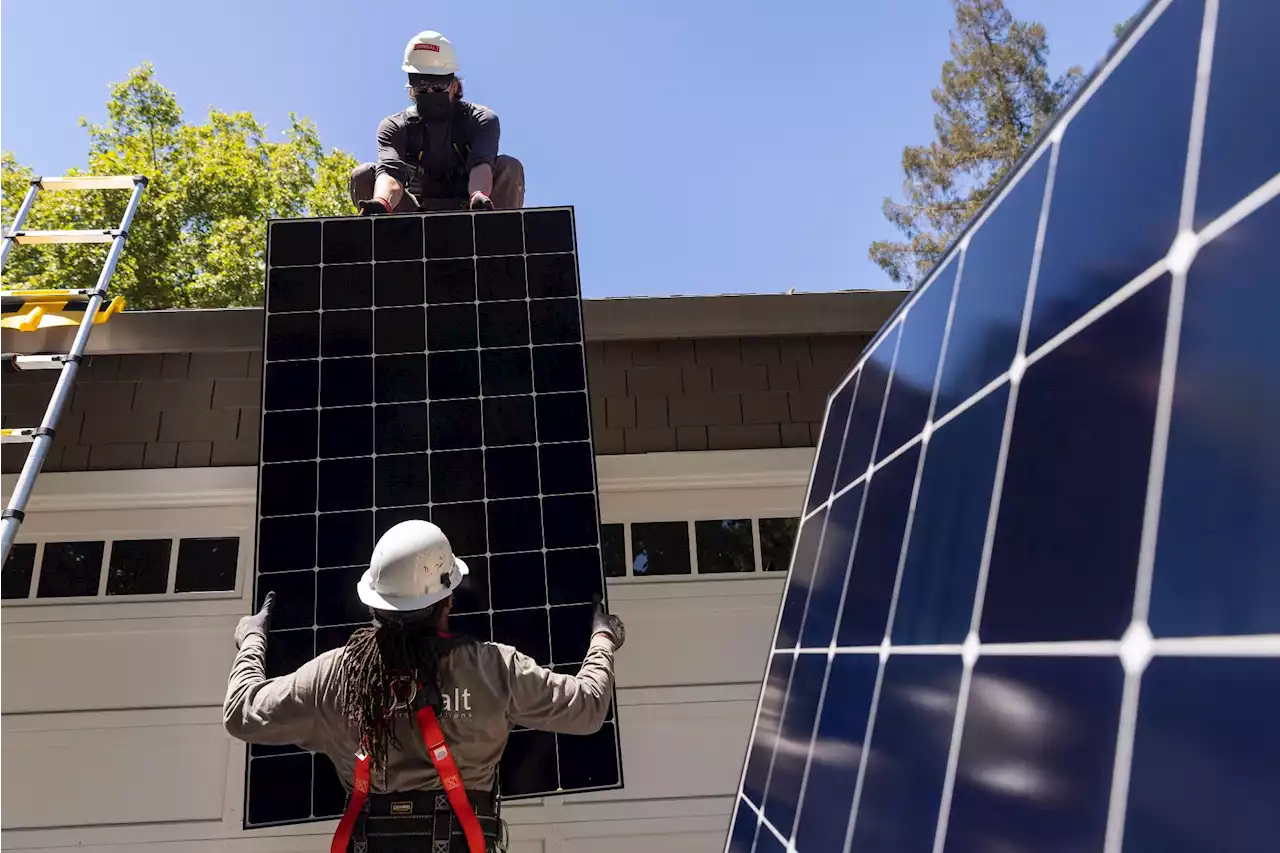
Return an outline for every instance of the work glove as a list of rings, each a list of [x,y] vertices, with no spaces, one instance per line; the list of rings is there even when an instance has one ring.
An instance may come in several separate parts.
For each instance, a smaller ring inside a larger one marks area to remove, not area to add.
[[[371,199],[358,202],[357,205],[361,216],[386,215],[392,212],[388,205],[383,201],[379,199]]]
[[[475,192],[470,195],[469,206],[469,210],[495,210],[495,205],[487,194],[480,192]]]
[[[607,634],[613,641],[615,649],[621,648],[625,640],[625,626],[620,618],[607,612],[599,595],[592,597],[595,607],[593,615],[592,632],[592,638],[597,634]]]
[[[241,648],[245,640],[252,634],[261,634],[265,639],[270,623],[271,612],[273,608],[275,597],[274,592],[268,592],[265,598],[261,609],[255,614],[243,617],[239,622],[235,630],[234,637],[237,650]]]

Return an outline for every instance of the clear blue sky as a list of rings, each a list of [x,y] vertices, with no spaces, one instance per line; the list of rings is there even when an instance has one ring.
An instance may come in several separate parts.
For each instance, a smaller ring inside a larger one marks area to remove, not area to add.
[[[175,92],[189,120],[201,120],[209,106],[250,111],[277,136],[291,110],[316,120],[323,143],[371,160],[376,123],[407,104],[399,65],[405,41],[420,29],[440,29],[456,45],[469,98],[493,108],[503,121],[502,149],[526,163],[528,206],[571,204],[577,209],[583,287],[588,297],[833,290],[893,286],[866,257],[870,241],[897,236],[880,214],[881,199],[899,192],[901,149],[933,139],[931,89],[938,81],[953,18],[949,0],[835,0],[761,3],[736,0],[419,3],[348,0],[222,0],[212,3],[164,3],[153,0],[5,0],[0,26],[0,146],[46,175],[86,163],[87,139],[76,119],[101,120],[109,85],[146,60],[154,62],[159,81]],[[1112,42],[1112,27],[1142,7],[1142,0],[1006,0],[1014,15],[1046,24],[1054,72],[1075,63],[1091,69]]]

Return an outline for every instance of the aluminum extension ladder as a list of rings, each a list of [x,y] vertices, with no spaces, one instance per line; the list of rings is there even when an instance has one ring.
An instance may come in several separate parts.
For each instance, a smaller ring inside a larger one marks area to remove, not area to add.
[[[0,430],[2,443],[28,443],[32,444],[0,520],[0,562],[7,560],[37,478],[54,438],[56,427],[71,396],[79,365],[85,352],[92,327],[107,320],[123,306],[123,299],[117,296],[104,311],[100,311],[148,178],[137,175],[34,178],[9,231],[4,235],[0,258],[0,271],[14,244],[89,243],[112,243],[94,289],[49,290],[5,290],[0,293],[4,315],[31,306],[31,311],[17,324],[10,326],[18,331],[32,331],[41,327],[45,312],[83,311],[69,353],[50,355],[4,355],[5,369],[24,370],[56,369],[61,371],[39,427]],[[52,191],[132,189],[132,193],[118,229],[43,231],[21,229],[41,189]]]

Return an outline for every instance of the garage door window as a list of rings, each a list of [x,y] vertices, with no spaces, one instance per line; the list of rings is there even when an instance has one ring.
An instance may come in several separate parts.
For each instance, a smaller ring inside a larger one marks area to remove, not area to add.
[[[800,519],[790,517],[676,521],[657,520],[601,524],[601,541],[606,576],[612,578],[716,577],[722,579],[753,576],[761,572],[786,572]]]
[[[144,598],[150,596],[233,591],[236,587],[240,540],[236,537],[186,537],[107,540],[52,541],[16,544],[4,564],[0,592],[5,600],[112,598]]]

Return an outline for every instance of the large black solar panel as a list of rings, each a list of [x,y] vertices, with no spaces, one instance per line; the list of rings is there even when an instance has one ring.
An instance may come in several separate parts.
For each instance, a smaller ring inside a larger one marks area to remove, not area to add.
[[[1273,94],[1280,81],[1280,4],[1237,0],[1154,2],[921,287],[904,303],[831,397],[725,850],[729,851],[960,853],[991,851],[1131,851],[1251,853],[1275,849],[1280,832],[1280,360],[1280,112]]]
[[[256,600],[274,589],[278,600],[268,646],[267,676],[280,675],[345,642],[370,617],[354,593],[378,536],[403,519],[424,518],[439,524],[472,571],[456,596],[451,628],[481,639],[508,643],[557,671],[576,671],[588,647],[593,596],[604,592],[573,214],[567,207],[518,211],[271,221],[269,226]],[[618,787],[622,774],[615,718],[594,736],[580,737],[514,730],[499,771],[504,799]],[[250,747],[245,825],[249,827],[330,819],[343,811],[344,795],[329,759],[292,748]]]

